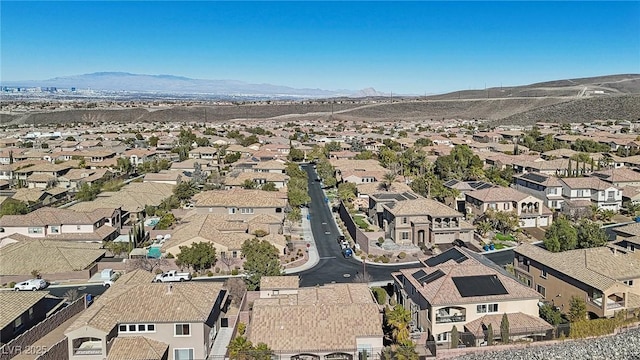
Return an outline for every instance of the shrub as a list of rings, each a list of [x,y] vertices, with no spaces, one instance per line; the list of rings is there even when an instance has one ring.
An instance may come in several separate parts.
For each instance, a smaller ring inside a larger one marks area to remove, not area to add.
[[[159,269],[159,268],[155,270],[155,273],[158,274],[162,274],[163,273],[162,269]]]
[[[256,229],[258,230],[255,230],[254,235],[259,238],[263,237],[269,234],[268,233],[268,232],[264,230],[260,229]]]
[[[379,287],[375,287],[371,289],[375,297],[378,304],[383,305],[386,303],[387,296],[387,292],[383,289]]]
[[[167,253],[166,258],[170,259],[174,259],[176,257],[171,253]]]
[[[596,336],[601,336],[613,333],[616,327],[617,323],[617,319],[607,319],[603,318],[601,319],[589,320],[585,320],[577,321],[572,323],[570,329],[570,338],[582,338]]]
[[[372,254],[368,254],[368,258],[370,259],[374,259],[372,258],[376,257]]]
[[[219,267],[215,267],[214,271],[216,274],[220,273],[221,269]]]
[[[296,260],[296,258],[295,257],[291,257],[290,261],[292,262]]]
[[[237,331],[240,336],[243,336],[245,334],[246,330],[246,324],[241,322],[241,323],[238,324],[238,328]]]
[[[407,255],[405,252],[401,252],[398,254],[398,258],[401,259],[405,259]]]
[[[234,269],[231,271],[231,275],[237,275],[239,274],[239,270],[238,269]]]
[[[362,250],[357,250],[355,254],[357,254],[355,255],[360,257],[363,253]]]
[[[212,277],[214,275],[212,271],[210,270],[206,272],[208,273],[206,274],[208,277]]]
[[[383,256],[382,258],[381,256],[381,261],[384,263],[389,263],[390,261],[389,257]]]
[[[9,288],[14,288],[16,284],[16,282],[12,282],[14,281],[11,282],[8,284]]]

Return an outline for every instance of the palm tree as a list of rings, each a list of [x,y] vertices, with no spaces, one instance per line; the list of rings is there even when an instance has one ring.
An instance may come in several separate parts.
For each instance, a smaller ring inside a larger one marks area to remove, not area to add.
[[[410,338],[409,323],[411,320],[411,313],[398,303],[391,311],[388,307],[385,310],[385,319],[388,326],[392,328],[392,337],[395,343],[401,345],[407,345],[412,343]]]
[[[248,360],[252,357],[250,353],[253,349],[253,344],[245,337],[241,336],[237,336],[232,340],[228,346],[229,353],[230,359],[237,360]]]
[[[393,172],[388,172],[384,174],[382,183],[381,183],[383,187],[386,191],[389,191],[392,185],[395,181],[397,177],[397,175]]]

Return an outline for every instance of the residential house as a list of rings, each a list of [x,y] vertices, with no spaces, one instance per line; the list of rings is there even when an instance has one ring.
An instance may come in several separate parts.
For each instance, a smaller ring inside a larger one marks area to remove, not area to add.
[[[451,199],[447,199],[446,203],[455,210],[460,212],[466,215],[465,202],[465,196],[466,192],[488,188],[495,187],[496,185],[482,181],[462,181],[454,179],[446,182],[443,185],[448,188],[457,192],[457,196]]]
[[[58,182],[58,178],[68,173],[73,167],[64,163],[59,164],[44,163],[40,164],[36,164],[31,166],[22,167],[12,171],[19,184],[22,184],[30,188],[40,188],[45,189],[54,185]]]
[[[285,174],[286,166],[284,162],[276,160],[271,161],[257,162],[252,168],[254,172],[258,172],[262,173],[266,172],[268,173]]]
[[[224,184],[226,189],[242,188],[246,181],[250,181],[258,188],[267,183],[273,183],[277,189],[281,189],[285,187],[289,180],[289,176],[281,173],[263,172],[242,172],[235,174],[231,174],[227,176]]]
[[[471,241],[473,234],[473,226],[463,220],[463,214],[435,200],[427,199],[413,193],[407,192],[403,193],[377,193],[369,197],[369,204],[370,213],[374,220],[385,232],[385,236],[389,238],[398,244],[429,245],[451,243],[458,238],[464,241]]]
[[[612,228],[613,231],[616,236],[615,239],[615,244],[625,249],[629,252],[635,252],[636,250],[640,250],[640,224],[638,222]]]
[[[561,180],[563,189],[562,192],[567,202],[578,203],[583,203],[587,206],[593,204],[599,209],[612,210],[616,212],[619,211],[622,205],[622,191],[615,186],[596,177],[579,177],[575,178],[562,178]]]
[[[260,190],[236,189],[230,190],[218,190],[206,191],[196,194],[193,198],[196,211],[201,214],[217,214],[221,215],[230,214],[235,214],[239,215],[243,218],[250,218],[258,214],[264,214],[271,215],[280,219],[284,220],[284,210],[287,204],[286,194],[279,192],[272,192]]]
[[[57,178],[57,186],[68,189],[77,189],[81,188],[83,184],[91,185],[95,182],[99,182],[106,181],[113,178],[114,174],[106,168],[96,169],[89,169],[82,168],[78,169],[71,169],[64,175]]]
[[[609,246],[593,248],[570,250],[562,252],[553,253],[539,246],[525,243],[514,248],[514,269],[518,278],[542,295],[544,300],[559,308],[565,313],[569,312],[571,298],[575,296],[585,301],[588,313],[596,317],[613,317],[617,311],[625,309],[632,309],[640,307],[640,258],[635,254],[627,252],[616,246]]]
[[[189,159],[199,159],[212,161],[217,163],[218,155],[218,148],[214,147],[197,147],[189,152]]]
[[[43,207],[23,215],[6,215],[0,218],[0,227],[5,235],[20,234],[34,238],[55,238],[59,240],[69,240],[96,241],[111,240],[117,236],[121,227],[121,216],[119,208],[97,209],[91,212],[79,212],[67,209]]]
[[[254,343],[265,343],[280,359],[354,359],[381,353],[383,346],[382,315],[367,284],[348,283],[342,284],[328,284],[323,286],[306,288],[293,288],[294,277],[282,284],[285,288],[278,285],[265,291],[260,298],[254,300],[246,333],[248,340]],[[272,292],[281,289],[279,293]]]
[[[177,185],[184,181],[188,181],[188,177],[183,173],[179,171],[169,170],[162,170],[157,173],[146,173],[143,179],[143,183],[160,183],[164,184]]]
[[[224,309],[226,302],[226,291],[220,283],[202,282],[191,282],[168,284],[152,284],[146,277],[138,282],[125,278],[130,274],[126,274],[117,281],[71,324],[65,333],[68,340],[68,360],[113,359],[143,359],[154,360],[158,359],[191,360],[207,358],[224,316]],[[137,272],[132,276],[140,276]]]
[[[521,283],[504,270],[482,256],[464,248],[454,247],[438,255],[423,260],[420,267],[405,269],[392,273],[396,300],[411,313],[411,333],[422,342],[431,339],[439,346],[450,347],[452,327],[456,327],[459,332],[471,333],[475,337],[463,339],[469,342],[466,346],[478,346],[486,341],[488,325],[492,323],[495,339],[500,337],[498,324],[504,313],[508,315],[511,337],[517,337],[544,334],[553,328],[539,317],[538,302],[542,296]]]
[[[57,306],[61,305],[62,299],[56,300],[45,291],[28,291],[22,292],[0,291],[0,346],[2,346],[31,328],[46,318],[49,311],[54,310]]]
[[[294,295],[298,293],[300,280],[299,276],[262,276],[260,279],[259,289],[260,293],[260,298],[268,298],[281,295]]]
[[[544,205],[553,210],[560,210],[564,201],[562,194],[562,182],[558,177],[541,173],[529,172],[530,173],[518,174],[513,175],[513,187],[521,192],[530,194],[543,201]]]
[[[157,158],[157,151],[138,148],[132,149],[126,150],[123,154],[124,157],[129,159],[130,163],[135,167],[139,165],[143,164]]]
[[[468,213],[478,217],[484,215],[488,210],[499,211],[514,212],[520,220],[520,227],[542,227],[551,225],[552,219],[552,212],[544,205],[543,201],[535,197],[512,188],[496,187],[486,189],[471,191],[466,193],[466,209]]]
[[[624,188],[626,186],[633,186],[640,187],[640,171],[627,167],[623,167],[619,168],[613,168],[605,170],[597,171],[591,174],[591,176],[596,177],[611,184],[616,187],[620,188]]]

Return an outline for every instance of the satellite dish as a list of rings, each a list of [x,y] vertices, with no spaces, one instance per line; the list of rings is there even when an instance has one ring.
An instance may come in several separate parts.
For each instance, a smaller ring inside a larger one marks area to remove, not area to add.
[[[156,235],[156,240],[159,241],[163,239],[163,235]]]
[[[168,234],[164,235],[164,240],[168,240],[171,239],[171,234]]]

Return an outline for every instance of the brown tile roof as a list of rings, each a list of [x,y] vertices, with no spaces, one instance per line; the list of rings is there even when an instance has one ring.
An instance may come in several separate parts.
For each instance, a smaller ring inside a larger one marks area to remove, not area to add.
[[[89,326],[108,333],[119,323],[156,322],[171,322],[204,323],[209,316],[222,290],[222,284],[210,282],[184,282],[186,283],[163,284],[159,283],[137,284],[124,284],[112,287],[96,300],[94,304],[83,312],[69,328],[68,332],[85,326]]]
[[[11,196],[12,199],[25,202],[36,202],[40,200],[46,193],[41,189],[35,188],[21,188],[16,190],[15,194]]]
[[[455,210],[435,200],[423,198],[418,198],[418,199],[398,201],[391,206],[386,204],[383,206],[391,213],[397,217],[407,215],[422,215],[439,216],[460,217],[463,215]]]
[[[598,178],[594,177],[580,177],[578,178],[562,178],[561,181],[565,184],[572,189],[586,189],[603,190],[614,187],[613,185]]]
[[[225,183],[226,185],[239,186],[243,184],[245,180],[250,180],[254,181],[257,179],[263,179],[268,182],[285,182],[289,180],[289,176],[285,174],[278,173],[264,172],[242,172],[234,176],[227,176]]]
[[[69,208],[78,211],[89,211],[100,208],[117,208],[121,207],[125,212],[138,212],[143,211],[146,205],[157,206],[165,199],[171,196],[173,192],[174,185],[168,184],[148,182],[149,183],[140,183],[134,182],[125,186],[117,192],[105,192],[100,194],[96,200],[77,203]]]
[[[47,291],[29,291],[28,292],[22,291],[18,292],[10,291],[0,291],[0,329],[2,329],[13,322],[16,318],[28,310],[49,294]]]
[[[254,343],[264,342],[276,351],[301,351],[305,349],[354,349],[356,345],[356,338],[362,336],[383,337],[382,316],[366,284],[332,284],[314,288],[303,288],[298,290],[298,294],[273,299],[256,299],[254,303],[248,333],[248,339]]]
[[[0,218],[0,227],[31,226],[62,225],[92,225],[104,218],[105,213],[103,209],[98,209],[92,212],[78,212],[73,210],[48,207],[42,207],[30,213],[22,215],[6,215]],[[113,213],[114,209],[112,209],[108,216]]]
[[[107,357],[107,360],[160,360],[164,359],[169,347],[168,344],[141,336],[135,336],[131,337],[116,337],[112,344]]]
[[[279,192],[274,192],[259,190],[235,189],[230,190],[216,190],[206,191],[196,194],[193,198],[196,207],[240,207],[247,208],[270,207],[285,207],[287,202],[286,195]]]
[[[280,161],[275,160],[272,160],[268,161],[262,161],[257,163],[253,168],[256,169],[260,169],[279,170],[285,170],[286,168],[286,164]]]
[[[471,191],[466,193],[466,195],[483,202],[499,202],[516,201],[520,201],[526,198],[532,196],[512,188],[502,187],[493,187],[491,188]]]
[[[640,172],[630,169],[626,167],[620,168],[615,168],[602,171],[598,171],[591,174],[591,176],[599,178],[606,181],[614,183],[635,182],[640,182]]]
[[[35,268],[42,273],[51,273],[68,272],[87,269],[86,268],[105,254],[105,250],[100,249],[101,244],[40,240],[33,239],[9,244],[0,248],[0,274],[5,275],[23,275],[30,274]]]
[[[298,289],[300,280],[298,276],[263,276],[260,280],[260,290],[268,290],[272,289],[276,290],[281,289]]]
[[[507,313],[509,324],[509,331],[511,335],[530,334],[532,333],[545,332],[552,329],[554,327],[539,317],[529,315],[519,312],[515,313]],[[467,330],[477,336],[482,336],[490,324],[495,335],[499,335],[503,314],[493,314],[483,316],[464,325]]]
[[[379,193],[383,190],[381,182],[375,182],[373,183],[364,183],[356,185],[359,194],[369,195]],[[389,192],[403,192],[412,191],[409,185],[398,181],[392,183]]]
[[[515,252],[586,284],[603,291],[609,288],[618,282],[629,279],[640,279],[640,258],[633,255],[616,252],[607,247],[571,250],[557,253],[553,253],[534,245],[528,244],[522,244],[514,249]]]

